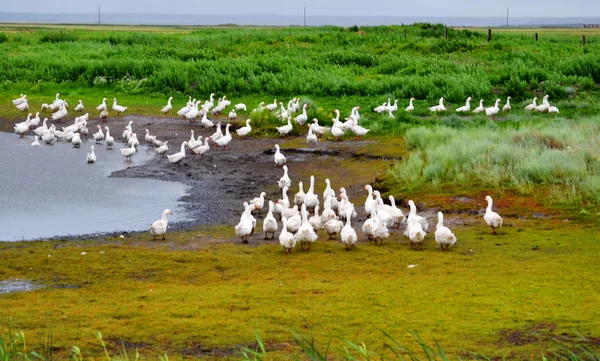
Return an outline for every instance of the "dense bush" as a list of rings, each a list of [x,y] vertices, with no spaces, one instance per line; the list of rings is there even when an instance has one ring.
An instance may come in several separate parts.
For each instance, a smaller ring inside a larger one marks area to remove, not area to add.
[[[504,33],[489,44],[483,31],[448,29],[448,39],[443,39],[446,28],[443,24],[416,24],[412,26],[371,26],[343,28],[333,27],[265,29],[200,29],[187,33],[167,33],[77,30],[63,31],[46,30],[16,33],[13,42],[6,42],[7,36],[0,35],[0,66],[3,80],[17,84],[68,82],[84,87],[96,85],[96,80],[102,78],[106,87],[118,87],[126,91],[164,94],[226,92],[239,96],[267,93],[279,96],[309,95],[338,97],[345,96],[377,97],[389,93],[396,97],[433,101],[442,96],[451,102],[463,102],[467,96],[488,99],[495,88],[519,100],[530,96],[532,92],[548,92],[554,100],[573,94],[569,89],[596,90],[594,83],[600,82],[600,49],[591,43],[583,51],[577,37],[548,36],[535,43],[530,36]],[[135,87],[122,86],[123,78],[136,83]]]

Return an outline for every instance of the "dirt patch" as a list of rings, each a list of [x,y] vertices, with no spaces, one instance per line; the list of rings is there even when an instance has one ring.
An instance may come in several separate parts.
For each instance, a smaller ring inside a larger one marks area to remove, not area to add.
[[[557,332],[557,325],[554,323],[539,323],[520,329],[513,329],[501,330],[499,333],[501,337],[500,343],[505,344],[507,343],[514,346],[521,346],[529,344],[535,344],[547,342],[553,342],[559,344],[569,345],[576,344],[581,345],[596,346],[600,345],[600,338],[588,335],[587,338],[581,335],[564,332]]]
[[[308,148],[304,136],[280,138],[239,138],[232,129],[233,139],[227,149],[219,149],[211,142],[211,149],[203,158],[188,152],[180,165],[173,165],[165,158],[157,156],[142,165],[129,167],[112,173],[110,177],[144,178],[180,182],[187,186],[187,194],[181,198],[189,220],[170,224],[170,230],[180,230],[191,229],[195,227],[237,223],[242,210],[242,203],[258,196],[262,190],[267,193],[267,199],[274,200],[282,198],[277,182],[284,172],[273,161],[274,145],[280,144],[287,160],[292,186],[287,195],[292,198],[297,190],[298,181],[303,181],[307,190],[310,175],[314,173],[316,180],[315,193],[322,193],[325,178],[330,177],[337,192],[340,186],[345,186],[351,199],[359,205],[365,194],[362,190],[363,185],[371,182],[391,165],[391,160],[398,158],[397,149],[388,157],[380,153],[374,153],[370,149],[377,149],[379,141],[371,140],[333,142],[322,139],[314,148]],[[183,141],[189,140],[192,129],[196,136],[208,137],[214,133],[215,128],[206,129],[197,123],[191,124],[185,120],[174,118],[129,115],[110,119],[106,124],[96,119],[89,120],[87,126],[93,134],[97,125],[108,126],[117,143],[114,147],[117,152],[125,144],[121,136],[128,122],[132,121],[132,127],[140,142],[140,152],[153,152],[155,147],[146,145],[144,138],[146,128],[160,140],[169,142],[169,155],[178,152]],[[60,238],[61,240],[75,238],[119,237],[121,233],[77,235]],[[240,122],[232,123],[231,129],[237,128]],[[63,122],[58,127],[70,125],[72,122]],[[220,118],[223,124],[229,122]],[[264,217],[265,212],[256,218]]]
[[[248,349],[261,351],[257,343],[246,345],[238,345],[237,347],[219,348],[211,348],[205,347],[200,344],[194,344],[180,351],[183,356],[199,357],[228,357],[240,355],[240,350],[247,347]],[[269,352],[286,349],[291,349],[292,347],[291,343],[265,343],[264,346],[267,353]]]

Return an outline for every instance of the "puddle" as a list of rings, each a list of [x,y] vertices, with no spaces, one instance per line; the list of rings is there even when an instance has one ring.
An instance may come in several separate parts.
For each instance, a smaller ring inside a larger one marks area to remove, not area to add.
[[[139,152],[134,155],[132,162],[125,162],[117,144],[113,150],[106,150],[104,145],[95,145],[96,164],[87,164],[85,160],[93,141],[84,142],[80,149],[73,148],[70,143],[62,142],[33,148],[30,144],[33,140],[31,136],[20,139],[14,134],[0,133],[0,198],[0,241],[13,241],[121,231],[146,231],[153,222],[160,218],[164,208],[170,208],[176,213],[168,220],[174,222],[186,219],[184,209],[179,199],[187,194],[185,186],[178,182],[169,182],[152,179],[128,178],[108,178],[111,172],[132,166],[137,166],[154,157],[154,153],[141,146]]]
[[[18,292],[22,292],[34,290],[43,287],[35,284],[30,281],[26,280],[6,280],[4,281],[0,281],[0,294],[5,294]]]

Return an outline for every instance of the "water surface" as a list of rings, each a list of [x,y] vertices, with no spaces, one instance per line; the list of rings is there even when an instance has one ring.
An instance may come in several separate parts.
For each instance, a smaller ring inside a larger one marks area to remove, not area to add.
[[[164,209],[169,207],[176,213],[169,217],[170,221],[184,220],[185,216],[179,198],[186,194],[185,186],[179,183],[137,178],[108,178],[112,172],[126,167],[140,165],[155,154],[142,146],[131,162],[125,162],[117,144],[113,150],[106,150],[104,145],[95,145],[96,164],[86,164],[86,154],[94,141],[85,141],[80,149],[73,148],[68,142],[58,142],[51,146],[31,147],[32,137],[19,138],[14,134],[0,133],[0,237],[0,241],[11,241],[119,231],[138,231],[147,230],[152,222],[159,219]]]

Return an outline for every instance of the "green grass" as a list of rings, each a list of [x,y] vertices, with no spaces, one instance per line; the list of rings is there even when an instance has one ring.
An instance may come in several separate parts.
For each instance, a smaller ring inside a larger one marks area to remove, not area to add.
[[[578,210],[589,207],[598,211],[600,188],[600,145],[595,136],[600,130],[597,117],[578,121],[563,119],[548,120],[544,123],[530,122],[499,127],[495,122],[483,127],[457,129],[445,126],[412,128],[406,132],[407,147],[414,151],[388,172],[406,192],[423,187],[434,191],[448,185],[456,187],[475,187],[512,189],[527,194],[535,192],[536,186],[550,186],[551,193],[544,195],[551,203],[573,207]],[[573,189],[579,197],[573,197],[564,189]]]
[[[220,242],[233,237],[232,227],[202,230],[173,234],[168,242],[150,242],[147,234],[121,239],[73,242],[33,242],[1,244],[0,279],[28,279],[47,286],[37,291],[5,295],[0,298],[0,319],[13,329],[22,330],[31,338],[41,339],[51,331],[56,354],[67,355],[75,344],[95,356],[102,354],[94,335],[101,330],[111,354],[121,349],[122,342],[146,357],[167,353],[172,360],[199,349],[224,351],[253,343],[253,330],[259,330],[266,343],[275,346],[292,342],[289,330],[312,327],[320,348],[330,335],[367,344],[374,351],[383,353],[387,341],[378,330],[384,330],[403,344],[411,342],[406,330],[417,330],[428,345],[437,340],[449,354],[460,354],[467,351],[494,357],[522,358],[551,346],[560,337],[575,341],[577,333],[592,338],[600,333],[597,320],[600,296],[592,281],[597,273],[596,261],[600,247],[588,237],[593,230],[580,224],[557,221],[524,221],[506,217],[500,236],[492,237],[481,219],[462,216],[468,224],[453,227],[460,243],[452,252],[440,252],[430,238],[423,252],[410,250],[406,240],[396,232],[383,247],[362,243],[348,253],[340,243],[318,241],[309,254],[296,251],[287,257],[276,244],[245,247]],[[523,344],[516,344],[508,337],[516,331],[521,331]],[[276,352],[278,359],[290,353],[284,349]]]

